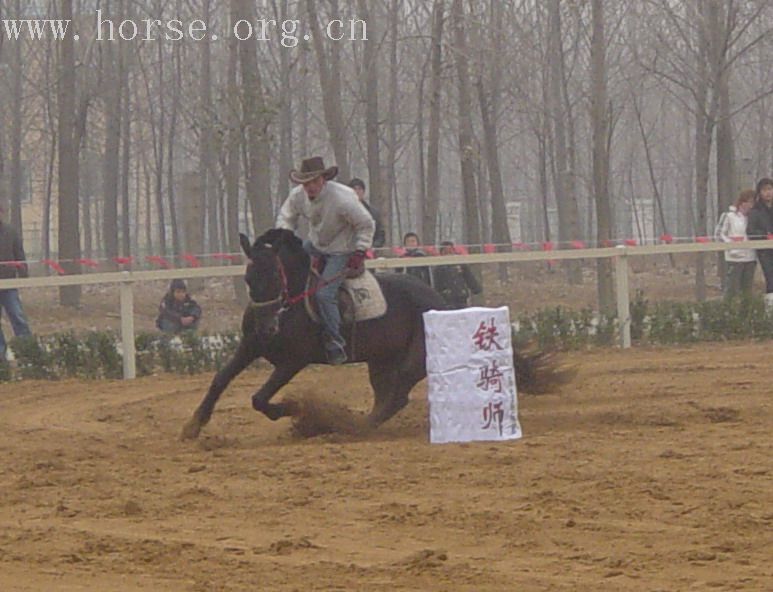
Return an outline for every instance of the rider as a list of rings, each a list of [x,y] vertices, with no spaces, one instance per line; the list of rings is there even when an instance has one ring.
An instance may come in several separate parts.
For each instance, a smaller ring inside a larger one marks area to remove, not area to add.
[[[304,243],[305,250],[313,257],[319,258],[324,266],[320,280],[327,283],[315,294],[323,327],[324,343],[328,361],[332,365],[342,364],[348,359],[345,350],[346,343],[340,332],[341,321],[337,299],[338,290],[345,277],[355,277],[363,273],[366,251],[371,248],[376,224],[351,188],[332,180],[337,174],[338,166],[326,168],[322,157],[313,157],[302,161],[300,169],[291,171],[289,175],[291,181],[300,185],[291,190],[278,215],[276,227],[296,231],[299,217],[307,218],[309,225],[309,237]]]

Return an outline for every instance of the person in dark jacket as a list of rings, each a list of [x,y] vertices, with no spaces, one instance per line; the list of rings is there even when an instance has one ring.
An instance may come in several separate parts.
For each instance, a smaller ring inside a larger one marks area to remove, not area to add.
[[[482,292],[481,286],[477,279],[468,266],[463,264],[437,266],[434,271],[435,289],[444,297],[449,309],[462,309],[468,306],[471,293],[476,295]],[[456,254],[454,243],[450,241],[442,241],[441,246],[441,255],[452,255]]]
[[[12,279],[17,277],[24,278],[28,277],[28,269],[21,239],[13,229],[4,222],[5,209],[0,205],[0,279]],[[4,310],[16,336],[26,336],[31,334],[17,289],[0,289],[0,317]],[[7,346],[4,335],[0,326],[0,359],[5,359]]]
[[[201,307],[188,294],[185,282],[181,279],[176,279],[171,282],[170,287],[159,306],[159,315],[156,321],[157,327],[162,331],[168,333],[179,333],[183,331],[191,331],[197,328],[202,315]]]
[[[420,240],[417,234],[413,232],[407,232],[403,238],[403,245],[406,251],[401,257],[426,257],[427,255],[420,247]],[[405,273],[414,276],[432,287],[432,275],[429,267],[410,267],[396,269],[400,273]]]
[[[757,182],[755,204],[748,214],[747,235],[750,240],[766,240],[769,235],[773,235],[773,181],[769,178],[764,178]],[[766,286],[765,304],[768,309],[773,308],[773,249],[757,249],[757,258],[764,275]]]
[[[377,209],[372,206],[365,200],[366,186],[363,180],[358,178],[353,178],[349,183],[349,187],[353,189],[363,205],[370,214],[375,222],[375,230],[372,245],[373,248],[382,248],[385,244],[385,231],[381,219],[380,214]]]

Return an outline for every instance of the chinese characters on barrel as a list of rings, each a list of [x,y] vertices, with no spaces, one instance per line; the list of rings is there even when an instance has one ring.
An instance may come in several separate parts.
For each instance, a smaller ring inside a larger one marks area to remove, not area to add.
[[[503,435],[503,429],[504,411],[502,407],[503,405],[501,401],[499,402],[489,402],[483,409],[483,417],[484,425],[482,426],[484,430],[490,429],[493,427],[497,427],[500,437]]]
[[[492,316],[487,323],[482,321],[472,337],[474,347],[479,351],[503,350],[503,346],[496,340],[500,333]],[[502,381],[503,375],[496,362],[492,360],[491,365],[481,366],[480,371],[480,380],[475,384],[479,388],[488,392],[490,388],[495,393],[502,393]],[[486,430],[494,428],[498,430],[500,436],[502,436],[504,415],[503,405],[501,401],[497,402],[489,401],[482,411],[483,421],[482,429]]]
[[[491,317],[487,327],[485,322],[482,321],[473,336],[473,342],[477,350],[491,351],[493,346],[498,350],[502,350],[504,348],[496,341],[496,337],[500,335],[495,323],[495,319]]]
[[[480,379],[477,383],[476,386],[487,392],[491,386],[493,392],[502,393],[502,382],[503,374],[498,367],[496,361],[492,361],[491,366],[486,365],[480,368]]]

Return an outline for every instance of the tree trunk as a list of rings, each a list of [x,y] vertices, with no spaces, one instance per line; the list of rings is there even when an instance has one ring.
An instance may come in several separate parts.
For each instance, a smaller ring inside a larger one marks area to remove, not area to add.
[[[565,105],[563,100],[564,54],[562,43],[562,30],[560,8],[560,0],[550,0],[549,8],[550,28],[549,38],[550,42],[549,58],[550,66],[550,91],[548,96],[553,127],[555,173],[554,184],[558,212],[559,240],[564,242],[579,238],[580,234],[579,211],[577,199],[574,189],[570,187],[571,183],[567,145],[566,120]],[[566,265],[570,283],[575,284],[581,283],[582,278],[580,265],[569,261]]]
[[[361,92],[365,105],[365,117],[367,152],[367,160],[369,180],[369,200],[379,212],[389,213],[389,194],[384,192],[381,176],[381,171],[379,129],[379,111],[378,96],[379,92],[378,79],[379,72],[377,54],[375,20],[371,17],[366,0],[358,0],[359,17],[369,23],[369,36],[372,40],[365,43],[363,53],[363,59],[361,75],[364,87]],[[389,236],[391,229],[388,218],[381,221],[386,223],[385,231]]]
[[[388,150],[387,155],[387,181],[386,186],[387,198],[383,202],[382,216],[387,240],[396,238],[392,232],[393,208],[397,214],[398,224],[401,225],[401,220],[399,204],[399,194],[397,184],[397,173],[396,169],[398,136],[397,126],[399,101],[398,74],[398,34],[398,22],[402,0],[392,0],[390,5],[389,18],[390,35],[389,52],[390,59],[389,70],[389,83],[390,91],[389,95],[388,118],[389,123],[387,133]]]
[[[462,0],[453,0],[452,11],[452,17],[454,29],[455,54],[458,88],[458,111],[459,127],[458,131],[462,184],[464,203],[464,217],[463,224],[465,241],[469,244],[478,245],[482,242],[477,208],[478,200],[475,179],[475,161],[476,157],[473,128],[471,114],[470,81],[469,77],[468,50],[464,26],[465,16]]]
[[[427,154],[427,181],[426,198],[422,205],[423,222],[422,226],[426,240],[436,241],[438,237],[438,210],[440,185],[439,154],[442,68],[442,42],[444,23],[444,14],[445,4],[444,0],[435,0],[433,4],[432,17],[432,35],[429,122]]]
[[[173,44],[174,79],[172,91],[172,103],[169,132],[167,140],[168,144],[167,169],[167,193],[169,202],[170,218],[172,233],[173,250],[176,255],[182,254],[183,249],[182,239],[180,231],[180,223],[177,213],[174,168],[174,150],[177,140],[177,121],[180,108],[180,90],[182,83],[182,69],[179,44]]]
[[[257,41],[239,41],[239,48],[242,82],[242,105],[247,138],[248,167],[245,172],[247,180],[246,190],[252,213],[255,233],[259,234],[264,230],[273,226],[273,210],[270,198],[270,175],[269,142],[267,132],[266,110],[256,49]],[[253,4],[250,0],[233,0],[235,12],[238,18],[254,22],[255,18]]]
[[[227,128],[225,154],[225,163],[223,174],[225,182],[227,211],[226,216],[226,239],[230,253],[236,253],[240,252],[239,233],[239,189],[240,167],[241,133],[241,124],[239,116],[239,105],[240,93],[238,83],[238,46],[239,42],[235,37],[231,37],[228,48],[227,83]],[[242,277],[233,277],[234,294],[238,301],[242,302],[246,300],[246,293],[245,284]],[[282,6],[286,8],[286,0]],[[232,6],[232,20],[234,15]],[[283,146],[285,141],[283,137]]]
[[[132,251],[130,192],[131,138],[131,97],[132,93],[128,85],[128,63],[125,63],[123,73],[124,79],[122,85],[126,90],[124,99],[122,103],[122,133],[121,176],[121,204],[122,246],[121,251],[122,256],[127,257],[131,255]]]
[[[484,87],[483,76],[479,76],[477,83],[478,96],[483,124],[485,150],[490,192],[491,212],[491,228],[493,242],[510,246],[511,238],[508,223],[500,161],[498,132],[500,95],[501,91],[500,79],[501,75],[501,59],[504,49],[502,39],[502,23],[501,5],[492,1],[489,24],[493,31],[493,44],[492,61],[489,68],[482,64],[482,71],[486,73],[490,86],[488,93]],[[506,268],[500,267],[503,275]]]
[[[280,134],[279,171],[277,187],[277,196],[281,201],[288,195],[290,188],[288,173],[293,167],[293,120],[292,116],[293,104],[293,98],[291,76],[290,53],[283,49],[280,53],[280,80],[282,100],[280,106]],[[289,18],[288,5],[288,0],[280,0],[280,19],[284,21]],[[237,235],[235,247],[239,247]],[[236,147],[237,153],[239,148],[237,142]],[[240,281],[240,287],[245,284]]]
[[[601,244],[612,237],[612,215],[608,189],[609,163],[609,116],[607,108],[607,80],[604,0],[592,0],[591,78],[592,82],[591,107],[591,116],[593,135],[593,186],[595,198],[597,225],[597,241]],[[605,258],[597,259],[597,280],[598,302],[600,313],[612,314],[615,304],[611,261]]]
[[[61,42],[59,72],[57,84],[58,106],[58,156],[59,168],[58,191],[58,257],[67,273],[73,274],[81,272],[77,261],[80,257],[80,243],[78,181],[79,177],[78,146],[76,142],[76,96],[75,83],[76,77],[74,40],[72,34],[67,34]],[[80,302],[81,286],[64,286],[59,289],[61,306],[79,307]],[[73,0],[61,0],[61,19],[73,19]]]
[[[203,228],[202,236],[206,238],[201,251],[211,252],[217,249],[217,202],[214,195],[212,177],[213,133],[212,116],[213,112],[212,95],[212,84],[211,49],[210,36],[206,35],[203,40],[199,42],[200,52],[199,97],[198,119],[200,127],[199,136],[198,173],[200,177],[201,199],[200,211],[203,215],[201,222]],[[204,0],[203,6],[204,20],[208,21],[211,15],[211,0]]]
[[[11,75],[12,75],[11,90],[12,96],[11,101],[10,142],[11,160],[10,183],[10,218],[11,226],[17,229],[19,236],[23,238],[22,201],[22,177],[23,173],[21,160],[23,127],[24,123],[22,112],[23,90],[23,67],[21,50],[22,42],[13,43]],[[20,4],[17,0],[17,8],[20,14]]]
[[[323,97],[323,108],[328,132],[341,178],[348,180],[351,174],[349,164],[346,137],[346,128],[343,115],[340,78],[340,68],[336,67],[337,56],[340,51],[338,43],[326,43],[321,32],[321,28],[317,17],[318,11],[315,0],[306,0],[306,6],[317,63],[317,68]],[[326,45],[330,45],[332,54],[329,59],[325,49]],[[337,15],[337,2],[333,3],[332,14]]]
[[[124,66],[122,57],[116,58],[115,53],[116,47],[123,54],[123,42],[117,44],[110,42],[105,45],[103,72],[105,82],[106,94],[104,102],[105,132],[105,146],[103,156],[102,187],[103,205],[102,211],[103,215],[102,224],[103,230],[105,255],[109,260],[118,255],[119,232],[118,227],[118,197],[121,127],[121,104],[124,93],[121,84],[123,80],[122,70]]]

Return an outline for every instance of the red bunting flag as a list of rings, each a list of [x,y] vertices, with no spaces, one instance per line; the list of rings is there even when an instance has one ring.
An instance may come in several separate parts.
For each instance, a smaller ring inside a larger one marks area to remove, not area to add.
[[[216,253],[211,255],[212,258],[222,260],[227,260],[232,262],[241,261],[241,256],[236,254],[230,253]]]
[[[520,242],[514,242],[512,243],[512,247],[518,250],[522,250],[526,251],[530,250],[530,248],[528,244],[518,241]]]
[[[573,249],[584,249],[586,244],[582,241],[579,240],[575,240],[570,243]]]
[[[146,260],[151,263],[155,264],[165,269],[171,269],[172,267],[168,260],[163,257],[155,255],[146,256]]]
[[[22,261],[0,261],[0,266],[1,266],[13,267],[17,269],[22,269],[25,267],[26,263]]]
[[[48,266],[55,271],[60,275],[65,275],[66,273],[63,267],[57,262],[53,260],[49,259],[45,259],[41,262]]]
[[[710,237],[706,236],[699,236],[695,238],[695,241],[699,243],[707,243],[711,242],[711,241]]]
[[[117,256],[119,257],[113,257],[112,260],[116,263],[120,265],[124,265],[131,264],[133,261],[133,257],[129,256],[130,257]]]
[[[491,254],[496,253],[496,245],[489,243],[483,245],[483,252],[487,254]]]
[[[674,239],[673,235],[669,234],[662,234],[660,237],[661,242],[668,244],[674,243]]]
[[[87,267],[93,268],[97,268],[99,266],[99,262],[93,259],[87,258],[83,258],[77,260],[78,263]]]
[[[456,245],[455,248],[456,253],[462,255],[469,255],[469,250],[467,246],[465,245]]]
[[[433,246],[427,246],[425,247],[421,247],[423,251],[429,255],[435,256],[439,254],[438,253],[437,249]]]
[[[636,239],[625,239],[624,243],[625,243],[626,246],[637,246],[638,243]]]
[[[542,243],[542,247],[544,251],[552,251],[554,250],[554,246],[553,242],[548,241]]]
[[[199,259],[194,255],[189,253],[185,253],[180,256],[184,260],[192,267],[201,267],[201,263]]]
[[[403,257],[406,253],[406,249],[402,247],[393,247],[392,250],[393,254],[399,257]]]

